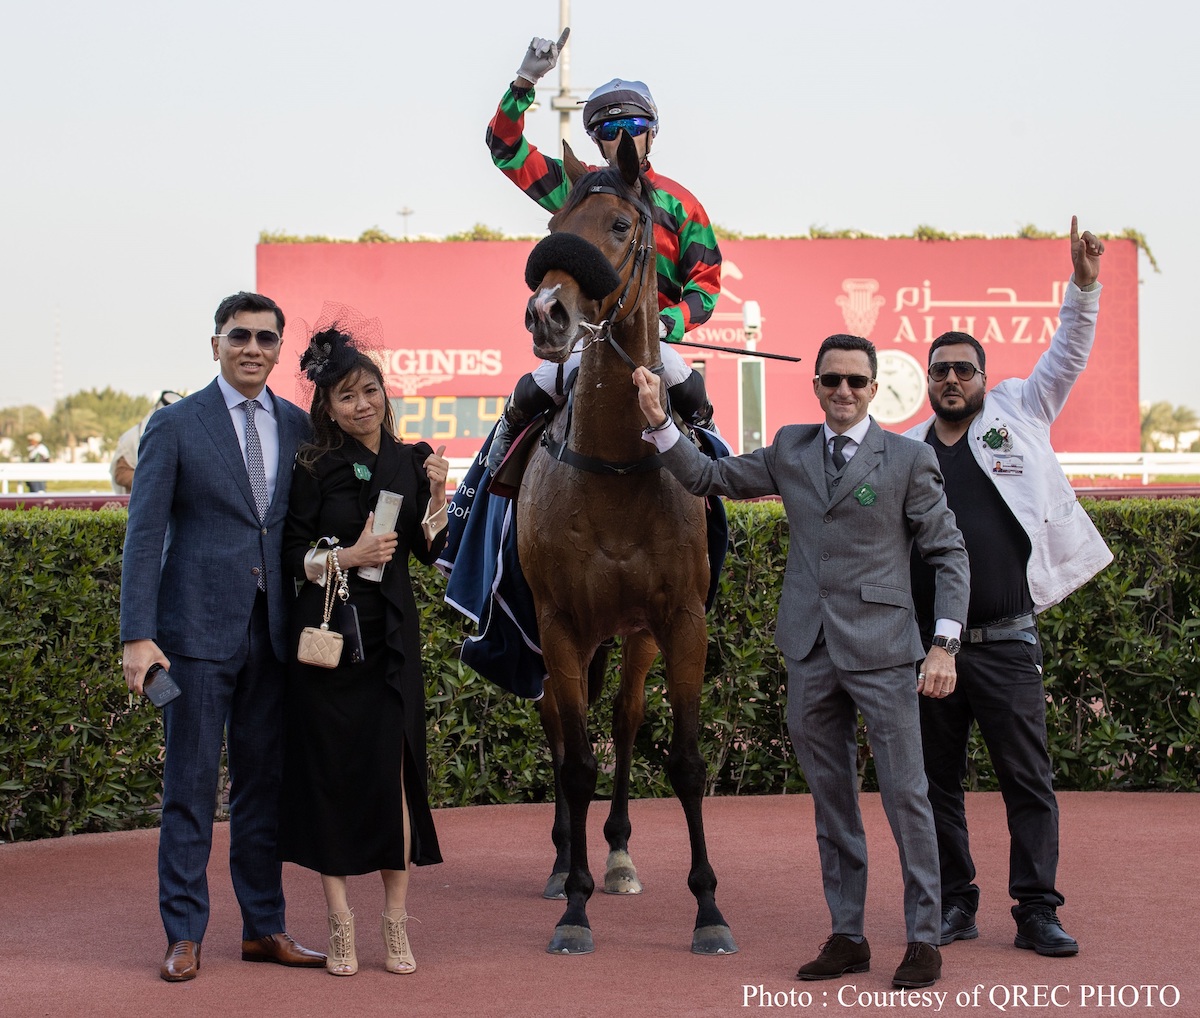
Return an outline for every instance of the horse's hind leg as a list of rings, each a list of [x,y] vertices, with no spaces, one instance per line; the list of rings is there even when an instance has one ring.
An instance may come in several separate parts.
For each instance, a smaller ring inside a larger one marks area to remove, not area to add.
[[[642,887],[628,849],[631,828],[628,809],[633,744],[645,714],[645,678],[659,650],[648,633],[635,633],[624,639],[620,685],[614,705],[613,720],[613,737],[615,752],[614,789],[609,815],[604,827],[604,834],[609,847],[603,890],[611,894],[641,894]]]
[[[688,886],[697,899],[698,908],[692,943],[692,953],[710,955],[735,953],[738,949],[728,925],[715,902],[716,876],[708,860],[702,815],[702,803],[707,769],[699,750],[699,712],[707,645],[706,629],[702,613],[680,617],[664,648],[668,686],[673,718],[673,729],[667,767],[672,786],[682,805],[688,826],[691,856]]]

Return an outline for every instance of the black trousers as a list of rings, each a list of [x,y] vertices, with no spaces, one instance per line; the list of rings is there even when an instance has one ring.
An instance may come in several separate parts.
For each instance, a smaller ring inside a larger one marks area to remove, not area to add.
[[[1052,782],[1052,767],[1047,750],[1046,701],[1041,670],[1042,646],[1016,640],[963,645],[956,659],[957,677],[956,691],[942,700],[920,697],[923,750],[939,850],[943,908],[956,904],[973,913],[977,910],[979,897],[975,867],[970,854],[963,786],[966,771],[968,739],[972,722],[977,722],[998,777],[1010,831],[1009,894],[1017,903],[1012,912],[1019,923],[1032,906],[1058,907],[1065,901],[1055,887],[1059,848],[1059,813]]]

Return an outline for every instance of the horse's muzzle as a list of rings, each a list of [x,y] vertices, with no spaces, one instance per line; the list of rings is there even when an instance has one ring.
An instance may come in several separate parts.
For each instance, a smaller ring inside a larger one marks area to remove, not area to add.
[[[565,361],[570,353],[576,331],[571,315],[556,295],[557,287],[538,291],[527,303],[525,318],[526,327],[533,337],[533,352],[539,358],[558,363]]]

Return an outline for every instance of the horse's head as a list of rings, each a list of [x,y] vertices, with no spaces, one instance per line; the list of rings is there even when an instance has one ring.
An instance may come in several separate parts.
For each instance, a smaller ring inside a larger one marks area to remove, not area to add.
[[[590,334],[604,321],[613,321],[633,311],[649,285],[657,293],[653,261],[653,229],[647,195],[650,185],[641,174],[634,141],[623,133],[618,149],[617,165],[589,172],[564,142],[564,169],[572,187],[564,207],[550,220],[550,233],[531,253],[526,270],[526,282],[534,292],[527,305],[525,324],[532,335],[535,356],[561,364],[570,354],[576,343]]]

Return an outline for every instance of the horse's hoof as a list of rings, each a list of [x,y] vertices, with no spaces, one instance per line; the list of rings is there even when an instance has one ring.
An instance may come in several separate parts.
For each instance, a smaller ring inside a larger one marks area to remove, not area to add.
[[[723,955],[737,953],[738,948],[727,925],[711,925],[694,929],[691,953],[703,955]]]
[[[595,949],[591,930],[587,927],[575,925],[556,926],[555,932],[547,948],[547,953],[558,954],[580,955],[593,953]]]
[[[565,885],[568,873],[552,873],[548,880],[542,893],[542,897],[546,899],[566,899]]]
[[[640,894],[643,890],[632,861],[627,852],[617,850],[610,853],[607,860],[603,891],[608,894]]]

